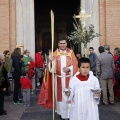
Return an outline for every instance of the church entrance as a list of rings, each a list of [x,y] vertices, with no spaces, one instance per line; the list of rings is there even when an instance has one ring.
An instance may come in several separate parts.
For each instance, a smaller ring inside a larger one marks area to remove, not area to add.
[[[54,22],[54,49],[58,48],[57,47],[58,39],[61,38],[65,37],[70,34],[73,29],[73,20],[72,16],[75,14],[78,14],[80,10],[80,0],[68,0],[70,1],[64,0],[34,0],[35,14],[35,48],[42,48],[42,49],[45,54],[47,50],[50,49],[51,49],[51,22],[50,13],[51,9],[53,10],[55,19]],[[74,50],[77,51],[78,51],[77,45]],[[70,47],[71,46],[69,42],[68,43],[68,47]]]

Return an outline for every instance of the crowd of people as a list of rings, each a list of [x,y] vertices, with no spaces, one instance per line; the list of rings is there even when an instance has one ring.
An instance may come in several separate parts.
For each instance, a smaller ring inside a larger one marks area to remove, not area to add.
[[[114,55],[110,52],[110,45],[100,46],[98,50],[100,54],[98,55],[94,52],[94,48],[92,47],[89,48],[89,54],[88,58],[82,57],[81,53],[77,51],[76,56],[74,53],[71,49],[67,48],[67,43],[66,39],[60,39],[58,43],[58,48],[53,54],[53,55],[50,54],[48,62],[48,66],[46,69],[46,73],[44,77],[44,83],[41,88],[38,100],[38,104],[42,105],[45,107],[52,108],[55,103],[55,110],[60,117],[61,120],[80,120],[78,119],[87,120],[99,120],[98,105],[100,101],[102,105],[108,106],[106,105],[110,104],[108,105],[114,105],[115,101],[119,101],[119,96],[120,92],[119,85],[119,80],[120,78],[115,76],[120,75],[120,70],[119,72],[120,64],[119,66],[120,61],[120,57],[119,56],[120,52],[120,48],[115,48]],[[50,83],[53,83],[52,73],[54,73],[55,98],[55,102],[53,103],[52,98],[53,94],[51,89],[53,89],[48,85],[53,85]],[[51,63],[53,62],[54,64]],[[51,68],[53,67],[54,69]]]
[[[19,48],[15,48],[13,52],[12,51],[11,55],[9,50],[5,50],[4,52],[0,54],[0,115],[7,115],[7,111],[5,110],[4,109],[4,96],[8,96],[12,95],[13,97],[13,104],[18,105],[18,104],[22,104],[25,106],[30,106],[30,94],[34,94],[34,90],[32,86],[32,78],[35,74],[36,73],[38,76],[39,72],[39,71],[36,70],[36,72],[35,71],[35,68],[39,69],[43,68],[43,71],[41,72],[44,72],[44,61],[41,52],[41,50],[39,50],[36,52],[35,59],[37,61],[33,61],[33,60],[30,55],[30,51],[27,49],[25,50],[23,54],[21,54],[21,49]],[[37,81],[37,83],[36,87],[38,87],[41,85],[39,84],[38,86],[38,82],[43,81],[41,79],[42,75],[36,78],[40,78],[39,81]],[[40,68],[37,68],[38,67]]]
[[[51,108],[55,107],[55,111],[59,115],[61,120],[80,120],[78,119],[87,120],[99,120],[98,105],[100,100],[101,104],[106,106],[109,104],[114,106],[115,101],[120,101],[120,56],[120,48],[114,48],[114,55],[110,51],[110,45],[100,46],[98,50],[100,54],[98,55],[94,52],[94,48],[92,47],[89,48],[89,54],[88,58],[82,57],[81,52],[74,53],[71,49],[67,47],[67,41],[64,37],[58,41],[58,47],[53,54],[50,49],[46,60],[42,53],[42,49],[38,48],[35,54],[35,62],[30,56],[30,50],[25,50],[22,56],[20,48],[15,48],[11,55],[9,49],[0,54],[0,115],[6,115],[7,111],[4,108],[4,95],[9,95],[13,92],[13,102],[15,105],[22,104],[25,106],[30,106],[30,94],[34,94],[34,90],[32,86],[32,77],[36,74],[36,87],[40,89],[40,93],[38,97],[38,104],[45,106],[43,107]],[[54,94],[52,90],[53,86],[54,82]],[[55,100],[53,103],[53,96],[55,96]],[[53,78],[54,75],[54,80]]]

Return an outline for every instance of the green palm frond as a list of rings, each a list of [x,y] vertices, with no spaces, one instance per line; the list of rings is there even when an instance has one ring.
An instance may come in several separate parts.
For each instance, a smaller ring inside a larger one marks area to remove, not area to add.
[[[95,33],[94,27],[91,23],[87,29],[84,25],[80,25],[77,23],[76,25],[76,21],[74,24],[73,22],[73,25],[75,29],[76,30],[72,31],[70,35],[68,36],[67,37],[68,40],[75,44],[81,43],[86,44],[93,40],[95,37],[99,37],[101,35],[99,33]]]

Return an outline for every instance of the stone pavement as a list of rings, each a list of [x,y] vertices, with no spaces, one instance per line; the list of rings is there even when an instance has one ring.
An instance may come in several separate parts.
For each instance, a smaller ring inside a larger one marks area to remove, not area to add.
[[[5,111],[6,109],[8,114],[4,116],[0,116],[0,120],[52,120],[52,114],[53,114],[51,109],[46,109],[38,105],[37,102],[38,92],[40,91],[35,91],[37,92],[33,95],[31,95],[31,106],[29,107],[25,107],[22,105],[14,105],[12,102],[12,96],[8,97],[5,97]],[[114,106],[105,106],[99,105],[100,120],[120,120],[120,103],[118,102],[117,104],[116,102]],[[55,120],[59,120],[58,116],[59,115],[55,114]]]

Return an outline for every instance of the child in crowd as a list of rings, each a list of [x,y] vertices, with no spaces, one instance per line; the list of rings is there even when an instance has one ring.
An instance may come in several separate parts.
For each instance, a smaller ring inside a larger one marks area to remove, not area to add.
[[[94,76],[92,71],[90,71],[90,60],[87,58],[80,58],[78,62],[79,72],[76,73],[71,79],[69,85],[69,89],[67,90],[65,90],[65,94],[68,96],[68,100],[69,102],[72,101],[71,103],[70,116],[70,120],[99,120],[98,106],[100,97],[100,93],[101,89],[100,88],[98,79]]]
[[[32,84],[30,80],[27,76],[26,74],[28,73],[25,72],[21,74],[23,74],[23,75],[20,80],[21,87],[23,92],[23,102],[24,106],[30,106],[30,92],[32,89]]]

